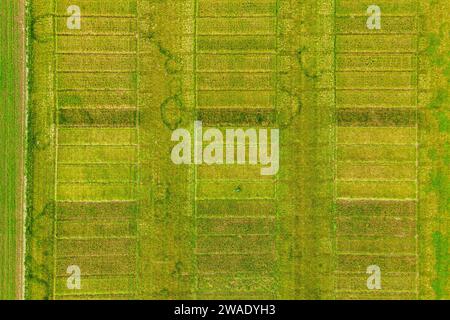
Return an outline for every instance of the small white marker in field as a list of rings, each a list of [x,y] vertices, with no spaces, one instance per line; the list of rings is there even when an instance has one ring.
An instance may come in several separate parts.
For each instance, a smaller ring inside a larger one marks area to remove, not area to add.
[[[367,20],[367,28],[370,30],[375,30],[373,29],[380,30],[381,28],[381,9],[379,6],[375,5],[370,5],[367,10],[367,15],[368,13],[369,17]]]
[[[67,28],[73,30],[77,30],[81,29],[81,10],[79,6],[75,5],[72,5],[67,8],[67,13],[71,16],[67,18]]]
[[[81,288],[81,271],[80,267],[75,265],[70,265],[67,269],[66,273],[71,275],[67,278],[67,288],[71,290],[80,290]]]
[[[369,265],[367,269],[366,273],[370,275],[367,280],[367,288],[370,290],[380,290],[381,288],[381,270],[379,266],[375,265]]]

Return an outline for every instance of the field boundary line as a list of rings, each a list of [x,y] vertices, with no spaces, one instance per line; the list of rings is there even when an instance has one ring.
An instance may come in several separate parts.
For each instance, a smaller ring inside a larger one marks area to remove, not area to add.
[[[20,133],[22,138],[19,143],[21,151],[19,161],[20,189],[17,193],[19,207],[17,220],[18,220],[17,235],[18,260],[16,273],[18,281],[16,288],[16,298],[22,300],[25,298],[25,266],[26,244],[26,208],[27,198],[26,191],[27,187],[26,168],[26,152],[27,130],[27,111],[28,95],[27,68],[26,66],[28,61],[27,50],[26,10],[27,4],[27,0],[18,0],[18,18],[17,22],[20,30],[20,39],[19,43],[20,53],[20,83],[19,87],[21,92],[20,99]]]

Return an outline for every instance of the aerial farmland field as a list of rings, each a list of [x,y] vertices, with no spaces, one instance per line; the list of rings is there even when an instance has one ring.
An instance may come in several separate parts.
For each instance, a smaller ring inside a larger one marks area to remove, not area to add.
[[[448,0],[159,0],[36,0],[20,1],[0,0],[2,12],[1,39],[15,46],[2,46],[1,63],[2,100],[0,136],[1,155],[0,299],[46,299],[271,300],[450,299],[449,234],[450,165],[449,118],[450,61],[449,4]],[[26,21],[26,60],[20,26]],[[22,79],[26,65],[27,80]]]

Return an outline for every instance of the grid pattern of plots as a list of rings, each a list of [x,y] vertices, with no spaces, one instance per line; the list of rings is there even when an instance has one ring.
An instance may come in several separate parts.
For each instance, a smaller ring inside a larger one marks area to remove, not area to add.
[[[136,214],[139,204],[135,201],[138,175],[138,139],[139,131],[137,125],[138,110],[137,75],[137,24],[136,1],[128,0],[115,1],[81,0],[76,2],[83,13],[81,30],[67,28],[68,9],[72,2],[65,0],[55,0],[54,30],[55,42],[56,97],[55,101],[57,113],[56,138],[56,208],[55,235],[56,239],[54,296],[58,298],[86,297],[99,298],[105,297],[124,298],[132,296],[135,290],[136,264]],[[66,284],[68,266],[78,266],[82,274],[82,290],[68,290]]]
[[[34,27],[37,37],[35,72],[40,89],[32,94],[37,138],[34,147],[32,238],[27,249],[32,249],[30,274],[35,275],[33,293],[59,299],[84,298],[331,298],[418,298],[418,92],[419,0],[377,0],[382,11],[381,30],[369,30],[366,25],[368,3],[364,0],[194,0],[190,1],[100,0],[54,0],[45,4]],[[281,128],[280,172],[275,176],[262,176],[259,165],[205,165],[175,166],[171,160],[171,134],[176,127],[190,128],[194,120],[202,120],[204,131],[210,127],[225,129],[256,129]],[[382,290],[367,290],[367,267],[375,265],[381,267]],[[68,290],[67,283],[69,266],[80,266],[83,290]],[[82,10],[81,30],[67,28],[68,8],[75,3]],[[52,273],[52,293],[40,289],[47,272]],[[55,243],[53,252],[41,243]],[[46,177],[41,167],[52,168]],[[43,137],[56,137],[51,143]],[[51,87],[55,92],[42,92]]]
[[[195,289],[199,298],[274,298],[276,294],[276,248],[275,244],[276,230],[276,182],[274,177],[261,177],[260,166],[245,165],[227,166],[205,166],[197,167],[195,174],[196,262],[197,275]],[[222,127],[224,134],[227,127],[240,128],[267,128],[273,125],[277,95],[277,4],[277,0],[225,1],[196,0],[194,61],[195,83],[195,109],[205,126]]]
[[[336,248],[337,252],[336,289],[336,298],[417,298],[418,277],[417,270],[417,182],[418,156],[417,149],[418,45],[417,0],[385,1],[376,1],[382,10],[381,30],[369,30],[366,25],[366,1],[336,0],[335,16],[335,74],[337,118],[336,141],[337,174],[336,187],[337,193]],[[382,290],[371,292],[366,287],[366,269],[372,265],[380,266],[382,274]]]

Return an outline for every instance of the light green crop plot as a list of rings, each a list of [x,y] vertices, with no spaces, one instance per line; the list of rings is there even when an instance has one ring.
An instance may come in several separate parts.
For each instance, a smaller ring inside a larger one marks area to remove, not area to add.
[[[441,299],[449,298],[448,198],[449,192],[448,92],[450,79],[449,68],[448,1],[389,0],[228,0],[156,1],[148,0],[28,0],[29,67],[28,200],[26,271],[26,297],[30,299]],[[202,120],[204,128],[279,128],[280,168],[275,176],[260,176],[261,165],[175,165],[171,159],[173,129],[184,128],[193,133],[195,120]],[[367,28],[367,7],[373,3],[381,8],[381,30]],[[80,29],[68,28],[68,6],[77,5],[80,10]],[[369,288],[367,270],[376,265],[381,271],[381,288]],[[72,289],[66,285],[72,265],[81,270],[81,288]]]

